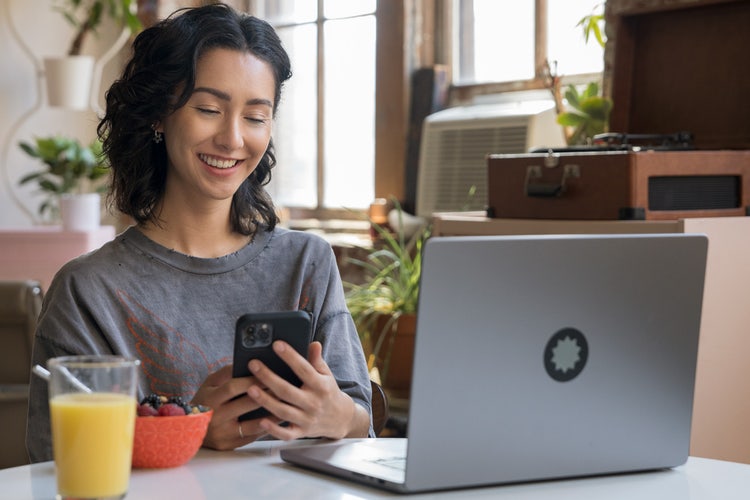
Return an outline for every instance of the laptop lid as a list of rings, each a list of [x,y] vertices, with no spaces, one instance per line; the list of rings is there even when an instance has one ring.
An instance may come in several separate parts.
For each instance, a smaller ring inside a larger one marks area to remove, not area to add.
[[[687,460],[707,246],[705,235],[662,234],[658,235],[574,235],[443,237],[430,239],[425,245],[409,416],[405,480],[398,490],[420,491],[643,470],[678,466]]]

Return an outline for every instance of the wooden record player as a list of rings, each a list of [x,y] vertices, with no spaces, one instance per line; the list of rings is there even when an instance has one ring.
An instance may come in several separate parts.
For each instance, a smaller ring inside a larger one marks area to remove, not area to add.
[[[609,128],[613,131],[594,145],[517,155],[489,155],[488,160],[488,216],[502,218],[589,219],[675,219],[679,218],[748,215],[750,203],[750,65],[746,65],[750,36],[750,2],[739,0],[651,0],[611,0],[607,2],[608,47],[605,56],[605,90],[614,102]]]

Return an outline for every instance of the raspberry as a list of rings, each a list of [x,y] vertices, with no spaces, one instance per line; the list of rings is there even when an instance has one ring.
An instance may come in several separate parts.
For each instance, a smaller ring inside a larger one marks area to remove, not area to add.
[[[158,415],[158,410],[152,406],[148,404],[139,404],[137,408],[137,416],[154,416]]]
[[[186,415],[185,410],[181,406],[174,403],[166,403],[159,407],[158,414],[160,416],[182,416]]]

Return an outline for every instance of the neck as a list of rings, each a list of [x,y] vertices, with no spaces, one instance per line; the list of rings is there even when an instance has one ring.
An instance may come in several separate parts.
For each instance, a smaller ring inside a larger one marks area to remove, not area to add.
[[[205,213],[199,216],[180,212],[169,214],[161,213],[158,223],[148,222],[137,226],[148,237],[163,246],[184,254],[202,258],[215,258],[230,254],[239,250],[248,244],[252,237],[232,231],[227,213],[216,214],[212,213]]]

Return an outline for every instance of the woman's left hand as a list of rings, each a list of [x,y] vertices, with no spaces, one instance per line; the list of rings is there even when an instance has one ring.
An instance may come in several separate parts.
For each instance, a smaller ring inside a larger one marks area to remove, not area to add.
[[[250,362],[250,368],[253,374],[268,390],[262,390],[257,386],[250,387],[247,392],[250,397],[286,424],[282,425],[269,418],[263,418],[259,423],[260,427],[278,439],[289,440],[304,437],[325,437],[335,439],[346,437],[367,437],[370,419],[366,409],[355,402],[345,393],[340,390],[334,377],[322,357],[322,345],[318,342],[312,342],[309,347],[307,360],[283,341],[275,341],[272,346],[275,352],[294,372],[302,382],[301,387],[296,387],[277,375],[257,359]]]

